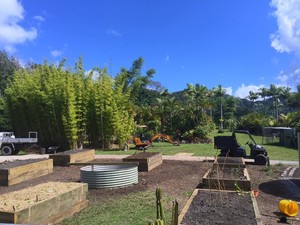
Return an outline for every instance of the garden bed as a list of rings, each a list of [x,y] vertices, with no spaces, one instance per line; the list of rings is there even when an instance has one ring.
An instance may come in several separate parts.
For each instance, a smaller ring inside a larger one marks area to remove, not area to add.
[[[53,172],[53,160],[51,159],[42,160],[38,159],[31,159],[29,160],[19,160],[11,162],[5,162],[1,164],[0,169],[0,185],[4,186],[8,186],[16,184],[21,182],[39,177]]]
[[[162,164],[162,157],[161,153],[155,152],[140,152],[140,153],[129,156],[123,159],[123,162],[135,162],[139,163],[138,167],[138,171],[149,171]]]
[[[250,178],[247,169],[243,168],[227,167],[220,167],[215,165],[207,171],[203,178],[203,182],[204,188],[210,189],[225,190],[239,190],[239,189],[248,191],[251,190]]]
[[[239,194],[235,192],[223,191],[201,190],[196,189],[187,204],[184,208],[179,218],[182,225],[199,225],[222,224],[231,225],[242,224],[253,225],[262,224],[255,199],[248,193]]]
[[[87,162],[94,160],[95,156],[95,150],[93,149],[86,149],[82,150],[71,150],[63,152],[57,153],[58,154],[49,155],[49,159],[53,159],[53,165],[56,166],[69,166],[70,163]]]
[[[50,182],[46,183],[9,193],[0,195],[1,200],[0,205],[0,221],[6,223],[16,223],[23,224],[27,223],[45,224],[56,223],[88,206],[87,194],[88,188],[88,184],[77,183]]]

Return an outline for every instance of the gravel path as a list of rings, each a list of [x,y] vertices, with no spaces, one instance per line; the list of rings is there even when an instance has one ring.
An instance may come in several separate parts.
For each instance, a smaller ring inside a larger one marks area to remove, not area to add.
[[[190,161],[211,161],[215,159],[212,157],[193,156],[183,155],[177,155],[173,156],[166,155],[162,156],[163,160],[169,160]],[[49,158],[49,155],[45,154],[44,155],[34,154],[29,154],[27,155],[6,156],[0,156],[0,163],[7,161],[22,160],[30,159],[34,159]],[[270,160],[270,164],[272,165],[281,164],[295,166],[299,166],[300,164],[298,161],[292,161],[274,160]],[[96,160],[97,159],[122,159],[129,156],[130,155],[95,155]],[[251,159],[245,159],[245,162],[253,162],[253,160]]]

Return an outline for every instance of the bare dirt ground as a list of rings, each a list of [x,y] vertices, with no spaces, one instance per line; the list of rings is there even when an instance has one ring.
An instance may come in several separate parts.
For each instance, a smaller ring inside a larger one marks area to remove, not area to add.
[[[200,187],[202,178],[207,170],[211,167],[212,163],[208,162],[176,161],[172,161],[164,160],[163,164],[148,172],[139,172],[139,184],[123,188],[115,189],[107,189],[89,190],[89,196],[90,204],[96,204],[110,197],[118,198],[129,193],[145,191],[151,191],[155,192],[156,187],[160,186],[165,194],[171,196],[176,196],[179,202],[181,210],[186,203],[189,196],[195,188]],[[286,167],[279,167],[274,166],[273,169],[266,170],[264,166],[251,165],[247,165],[247,169],[249,173],[253,190],[259,190],[259,194],[256,198],[261,215],[263,224],[269,225],[278,224],[278,202],[284,198],[292,199],[299,202],[300,198],[299,190],[300,182],[295,178],[300,178],[300,172],[298,168],[294,173],[293,180],[287,179],[283,180],[281,175]],[[55,167],[53,173],[48,175],[8,187],[0,186],[0,195],[6,193],[33,186],[41,183],[58,181],[67,182],[80,182],[80,168],[83,166],[72,166],[70,167]],[[118,162],[118,160],[111,160],[103,159],[96,161],[109,162]],[[300,221],[289,220],[290,224],[296,224]],[[230,211],[230,208],[225,209]]]

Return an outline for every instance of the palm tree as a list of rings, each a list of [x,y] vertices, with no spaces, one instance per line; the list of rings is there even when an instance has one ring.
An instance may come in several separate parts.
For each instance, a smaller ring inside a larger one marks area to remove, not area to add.
[[[295,93],[291,93],[288,98],[287,101],[288,105],[295,108],[299,109],[300,107],[300,85],[298,85],[297,88],[297,92]]]
[[[282,87],[281,96],[282,97],[284,101],[284,105],[285,113],[289,112],[288,111],[288,107],[286,103],[289,98],[289,97],[291,94],[290,92],[291,88],[289,87]]]
[[[186,88],[184,93],[188,100],[187,102],[188,108],[191,114],[193,126],[195,126],[199,125],[202,121],[206,112],[209,108],[210,107],[209,102],[209,92],[206,86],[197,84],[195,85],[191,84],[187,84],[187,90]]]
[[[278,108],[280,101],[279,97],[280,97],[282,93],[282,89],[281,87],[277,87],[273,84],[271,84],[270,87],[269,91],[269,95],[272,97],[275,109],[275,117],[278,122],[279,114]]]
[[[213,90],[214,96],[218,98],[219,99],[220,107],[220,130],[223,130],[223,99],[226,93],[226,90],[222,88],[222,85],[218,85],[218,87],[213,88]]]
[[[264,114],[266,114],[266,103],[265,105],[266,101],[266,97],[270,96],[269,95],[269,90],[266,88],[260,88],[259,90],[261,91],[257,93],[263,98],[264,105],[263,103],[264,107]]]
[[[253,107],[253,111],[255,111],[255,100],[259,99],[258,98],[258,94],[252,91],[249,91],[249,96],[248,97],[251,102],[252,100]]]

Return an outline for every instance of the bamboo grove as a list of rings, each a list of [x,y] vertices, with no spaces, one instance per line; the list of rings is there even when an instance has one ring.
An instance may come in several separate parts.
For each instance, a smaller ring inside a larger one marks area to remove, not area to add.
[[[134,117],[131,100],[132,89],[125,88],[127,74],[125,70],[113,79],[109,74],[108,76],[106,69],[95,68],[87,74],[83,69],[83,62],[80,58],[73,69],[64,69],[64,62],[57,66],[46,63],[39,65],[35,65],[28,69],[20,69],[15,72],[13,81],[5,91],[8,115],[12,124],[12,128],[20,134],[27,134],[29,130],[38,131],[39,136],[39,140],[42,145],[55,144],[60,145],[64,148],[79,148],[82,144],[90,143],[105,148],[114,143],[120,146],[124,145],[134,128]]]

